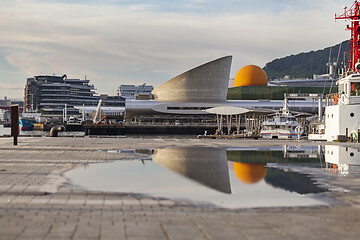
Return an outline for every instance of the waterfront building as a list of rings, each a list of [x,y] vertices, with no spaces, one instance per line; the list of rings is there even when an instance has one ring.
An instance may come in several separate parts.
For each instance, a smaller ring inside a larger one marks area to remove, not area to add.
[[[17,105],[19,106],[19,110],[22,111],[24,104],[23,100],[19,99],[8,99],[5,95],[3,99],[0,99],[0,109],[9,110],[10,110],[11,105]]]
[[[137,85],[139,86],[131,85],[121,85],[118,89],[118,96],[129,99],[135,99],[136,95],[146,95],[150,96],[153,89],[154,89],[153,86],[144,84],[142,85]]]
[[[24,106],[24,100],[22,99],[11,99],[10,102],[11,100],[11,105],[17,105],[19,106],[19,110],[22,111]]]
[[[9,108],[11,105],[11,100],[7,99],[6,95],[3,99],[0,99],[0,107],[3,108]]]
[[[230,55],[207,63],[197,67],[175,77],[155,88],[152,92],[154,100],[136,100],[128,99],[126,102],[126,119],[131,122],[135,119],[140,120],[141,118],[148,119],[148,115],[167,115],[169,120],[176,122],[182,114],[187,116],[186,121],[202,116],[209,115],[203,110],[210,108],[226,103],[228,84],[232,58]],[[155,122],[158,118],[154,117]],[[160,121],[168,121],[164,119]]]
[[[234,100],[229,100],[229,77],[231,66],[232,56],[226,56],[204,64],[192,69],[169,80],[156,88],[152,92],[152,99],[146,100],[126,99],[125,121],[139,124],[182,125],[216,125],[219,120],[215,114],[208,111],[210,109],[220,107],[225,107],[245,108],[249,110],[247,119],[254,119],[251,116],[268,114],[284,107],[284,92],[282,92],[280,97],[275,99],[258,97],[254,99],[238,98],[238,90],[245,89],[252,90],[248,92],[254,93],[253,97],[259,96],[256,91],[264,89],[263,93],[268,92],[268,82],[267,77],[261,68],[253,65],[246,66],[242,69],[240,69],[234,80],[236,90],[232,95]],[[291,110],[310,113],[318,113],[319,109],[318,102],[303,100],[289,101],[288,106]],[[229,120],[234,122],[236,118],[231,118],[231,113],[228,113]],[[304,89],[304,94],[309,89]],[[289,89],[285,87],[281,91]],[[247,118],[243,114],[242,119]]]
[[[333,93],[337,91],[336,81],[332,76],[334,74],[314,75],[313,79],[273,80],[267,81],[266,73],[260,67],[251,67],[252,65],[248,65],[239,70],[234,81],[234,87],[228,89],[228,93],[227,100],[256,100],[260,99],[277,100],[284,100],[284,94],[316,94]],[[249,72],[256,72],[259,74],[249,74]]]
[[[278,79],[270,81],[271,86],[281,86],[298,87],[302,87],[306,86],[307,87],[328,88],[332,88],[337,89],[336,81],[339,79],[337,79],[332,78],[329,74],[326,74],[322,75],[314,75],[314,79],[290,79],[292,80],[282,79],[283,80]]]
[[[0,109],[0,122],[9,122],[10,118],[10,114],[9,110]]]
[[[241,101],[257,100],[261,99],[262,101],[267,100],[284,100],[284,94],[312,94],[333,93],[337,92],[337,87],[319,87],[307,86],[304,82],[302,86],[276,86],[272,85],[264,86],[244,86],[229,88],[228,91],[228,95],[227,99],[230,100],[243,100]]]
[[[267,80],[266,73],[260,68],[253,65],[248,65],[239,70],[237,77],[233,80],[229,86],[227,100],[256,100],[260,99],[279,100],[284,100],[284,94],[325,94],[337,92],[336,75],[334,74],[334,70],[330,70],[328,74],[317,75],[313,74],[313,79],[290,79],[288,76],[283,79]],[[257,71],[258,75],[253,73]],[[243,79],[247,77],[247,81]],[[252,75],[251,78],[247,76]],[[251,74],[248,72],[254,72]]]
[[[64,109],[66,109],[68,115],[74,115],[78,114],[78,110],[73,107],[77,105],[95,106],[100,98],[94,95],[95,91],[94,85],[91,85],[89,80],[72,79],[68,79],[66,75],[60,76],[39,75],[31,78],[28,78],[25,86],[24,97],[24,108],[25,112],[41,112],[43,117],[62,117]]]
[[[25,86],[24,97],[24,108],[26,113],[38,112],[42,114],[42,117],[56,117],[61,118],[67,116],[76,116],[80,115],[79,110],[85,107],[96,107],[100,99],[102,100],[102,106],[111,107],[125,107],[125,98],[120,96],[110,96],[106,94],[96,95],[95,89],[94,85],[90,84],[90,80],[68,79],[66,75],[60,76],[39,75],[31,78],[28,78]]]
[[[125,98],[121,96],[110,96],[107,94],[101,94],[98,98],[102,100],[102,106],[111,107],[125,107]]]

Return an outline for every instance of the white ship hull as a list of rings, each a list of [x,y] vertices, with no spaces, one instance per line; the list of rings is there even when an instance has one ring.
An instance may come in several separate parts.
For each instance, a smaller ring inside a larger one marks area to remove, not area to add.
[[[354,131],[357,132],[360,130],[360,74],[354,74],[346,77],[338,81],[337,83],[339,86],[339,93],[334,97],[334,101],[335,105],[326,106],[325,113],[325,133],[327,141],[332,141],[339,140],[343,141],[350,136],[350,133]]]
[[[297,139],[297,137],[298,135],[294,132],[284,130],[284,131],[277,130],[265,131],[265,130],[260,132],[260,136],[265,139],[272,139],[276,138],[281,139]]]
[[[334,141],[339,139],[339,136],[349,136],[353,130],[358,130],[359,126],[357,126],[360,121],[360,105],[334,105],[326,107],[326,113],[325,111],[326,117],[325,119],[326,123],[326,133],[327,141]]]

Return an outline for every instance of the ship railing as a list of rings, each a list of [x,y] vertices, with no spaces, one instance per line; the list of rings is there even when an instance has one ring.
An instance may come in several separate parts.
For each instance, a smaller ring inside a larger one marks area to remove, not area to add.
[[[327,106],[337,105],[338,101],[339,98],[338,93],[333,93],[325,95],[325,99],[326,105]]]
[[[357,122],[354,126],[350,132],[354,131],[358,131],[360,127],[360,122]]]

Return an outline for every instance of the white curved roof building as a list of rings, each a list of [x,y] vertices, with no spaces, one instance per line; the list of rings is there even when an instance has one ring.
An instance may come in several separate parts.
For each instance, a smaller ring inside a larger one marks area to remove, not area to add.
[[[228,87],[229,76],[231,67],[232,56],[226,56],[204,64],[179,75],[173,78],[154,89],[152,93],[155,100],[163,102],[205,102],[209,103],[220,102],[226,102]]]
[[[269,109],[279,109],[283,107],[283,100],[237,100],[227,101],[228,84],[232,60],[232,56],[227,56],[209,62],[192,69],[177,76],[171,79],[154,89],[152,92],[154,100],[126,100],[126,119],[129,120],[138,115],[154,115],[158,114],[183,115],[199,115],[212,114],[204,110],[216,107],[223,106],[228,106],[252,109],[264,108]],[[287,106],[293,110],[305,112],[318,112],[318,102],[300,101],[298,102],[289,102]]]

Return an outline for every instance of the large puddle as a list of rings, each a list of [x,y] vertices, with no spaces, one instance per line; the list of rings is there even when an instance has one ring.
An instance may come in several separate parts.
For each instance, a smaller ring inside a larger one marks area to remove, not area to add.
[[[327,189],[319,185],[306,173],[299,171],[295,169],[318,169],[333,173],[350,174],[350,165],[359,165],[359,151],[332,146],[323,147],[319,146],[282,146],[284,147],[254,148],[178,147],[142,151],[138,159],[130,160],[121,160],[105,163],[81,165],[65,174],[72,184],[89,190],[118,192],[136,194],[169,199],[190,201],[196,203],[228,208],[272,207],[283,206],[300,206],[323,205],[327,203],[316,196]],[[349,160],[344,157],[347,153]]]

